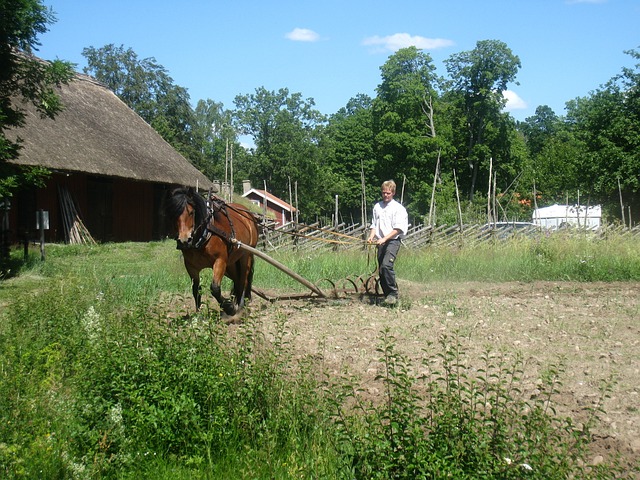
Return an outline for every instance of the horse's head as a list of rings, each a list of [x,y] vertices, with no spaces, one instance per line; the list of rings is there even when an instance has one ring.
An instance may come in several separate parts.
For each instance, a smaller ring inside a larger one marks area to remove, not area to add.
[[[205,226],[207,211],[206,204],[203,198],[192,188],[177,188],[171,192],[170,199],[167,210],[168,215],[174,223],[176,232],[177,249],[182,250],[195,247],[196,242],[199,240],[198,235]]]

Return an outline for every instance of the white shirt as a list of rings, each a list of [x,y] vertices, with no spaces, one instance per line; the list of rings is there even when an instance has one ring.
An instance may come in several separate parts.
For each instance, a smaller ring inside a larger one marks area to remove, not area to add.
[[[397,229],[401,231],[403,236],[408,230],[408,215],[405,207],[394,199],[386,203],[383,200],[375,204],[373,211],[373,216],[371,225],[371,229],[375,229],[377,238],[383,238],[393,230]],[[391,239],[399,238],[401,236],[397,235]]]

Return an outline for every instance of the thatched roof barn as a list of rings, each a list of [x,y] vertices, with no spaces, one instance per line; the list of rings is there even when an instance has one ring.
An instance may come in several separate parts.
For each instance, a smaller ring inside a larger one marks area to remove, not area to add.
[[[168,189],[173,185],[185,185],[207,189],[212,186],[211,182],[162,138],[156,131],[107,88],[88,76],[78,74],[74,81],[58,90],[65,109],[54,120],[43,118],[29,105],[23,105],[27,113],[26,127],[9,132],[9,138],[22,140],[22,149],[15,165],[43,166],[54,172],[45,189],[23,192],[13,199],[10,218],[11,229],[20,236],[29,235],[35,226],[35,211],[42,209],[49,213],[48,241],[70,241],[67,222],[69,198],[94,239],[104,241],[145,241],[164,237],[169,232],[161,213],[162,201]]]

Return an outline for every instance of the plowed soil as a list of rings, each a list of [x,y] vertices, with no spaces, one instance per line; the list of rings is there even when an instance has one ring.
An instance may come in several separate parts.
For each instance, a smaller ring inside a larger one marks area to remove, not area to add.
[[[287,339],[298,357],[312,356],[323,371],[337,374],[345,369],[360,376],[366,393],[374,400],[380,395],[381,386],[375,379],[382,365],[376,348],[380,343],[380,332],[388,326],[397,343],[397,350],[407,356],[417,369],[430,341],[436,341],[443,334],[455,335],[462,341],[471,365],[489,348],[496,352],[519,353],[526,361],[525,374],[522,383],[525,395],[534,395],[540,373],[550,365],[561,361],[565,366],[560,394],[555,398],[557,415],[574,417],[578,423],[584,415],[584,407],[594,404],[600,396],[599,387],[602,381],[613,377],[615,381],[610,397],[604,401],[605,413],[597,427],[592,463],[598,463],[618,453],[634,465],[640,457],[640,283],[583,283],[561,282],[507,283],[440,283],[421,285],[400,281],[401,300],[398,306],[391,308],[380,305],[370,299],[354,296],[344,300],[314,301],[305,300],[281,301],[271,304],[255,298],[251,306],[260,328],[271,339],[280,320],[286,318]]]

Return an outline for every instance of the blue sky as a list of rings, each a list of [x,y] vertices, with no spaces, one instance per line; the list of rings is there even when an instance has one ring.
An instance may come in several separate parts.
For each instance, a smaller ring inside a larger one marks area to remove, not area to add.
[[[58,20],[40,40],[39,56],[46,59],[62,59],[77,63],[80,71],[86,63],[81,50],[89,45],[98,48],[110,43],[133,49],[140,59],[153,57],[166,68],[176,84],[186,88],[194,105],[201,99],[212,99],[232,110],[235,95],[254,93],[260,86],[272,91],[284,88],[314,99],[317,109],[326,115],[334,113],[360,92],[373,97],[380,80],[380,68],[397,48],[413,45],[431,54],[439,74],[446,74],[443,61],[454,53],[472,50],[479,40],[501,40],[519,57],[522,65],[517,77],[519,85],[509,85],[509,111],[519,121],[533,114],[538,105],[549,105],[558,115],[563,115],[566,101],[589,94],[634,61],[623,51],[640,48],[640,0],[398,0],[394,1],[362,0],[212,0],[208,1],[128,0],[45,0],[45,5],[52,7]]]

